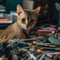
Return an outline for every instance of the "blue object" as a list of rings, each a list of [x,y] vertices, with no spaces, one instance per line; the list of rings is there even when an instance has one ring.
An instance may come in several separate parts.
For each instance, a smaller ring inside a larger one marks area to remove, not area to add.
[[[29,45],[24,42],[15,42],[15,44],[21,48],[29,48]]]
[[[15,44],[25,44],[25,42],[15,42]]]
[[[45,54],[43,54],[40,58],[39,60],[44,60]]]
[[[49,48],[46,47],[42,48],[42,50],[60,50],[59,48]]]
[[[0,43],[0,47],[4,46],[3,45],[3,43]]]
[[[55,48],[41,48],[44,50],[55,50]]]

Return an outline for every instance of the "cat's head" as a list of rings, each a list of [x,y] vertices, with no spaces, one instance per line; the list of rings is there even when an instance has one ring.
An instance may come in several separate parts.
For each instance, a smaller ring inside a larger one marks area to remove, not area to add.
[[[35,26],[37,22],[37,18],[41,7],[37,7],[37,8],[31,11],[27,10],[24,10],[18,3],[17,8],[18,17],[17,22],[19,25],[20,26],[24,29],[26,30],[30,30],[31,29]]]

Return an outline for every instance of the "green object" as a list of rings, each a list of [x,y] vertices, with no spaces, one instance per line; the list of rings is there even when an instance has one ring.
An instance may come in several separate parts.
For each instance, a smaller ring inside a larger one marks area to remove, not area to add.
[[[51,35],[48,39],[52,44],[56,45],[60,45],[60,39],[54,37],[54,35]]]
[[[18,3],[19,4],[22,5],[22,1],[24,0],[6,0],[4,4],[6,8],[7,12],[14,11],[16,11],[16,7]]]

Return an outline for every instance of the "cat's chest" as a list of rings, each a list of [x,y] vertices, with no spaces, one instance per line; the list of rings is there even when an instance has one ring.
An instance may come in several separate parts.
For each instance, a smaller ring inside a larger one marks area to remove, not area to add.
[[[26,37],[26,35],[21,32],[20,33],[19,35],[17,32],[16,37],[16,38],[25,39]]]
[[[13,26],[15,35],[17,38],[24,38],[22,39],[26,38],[26,34],[24,33],[22,29],[20,29],[16,24]]]

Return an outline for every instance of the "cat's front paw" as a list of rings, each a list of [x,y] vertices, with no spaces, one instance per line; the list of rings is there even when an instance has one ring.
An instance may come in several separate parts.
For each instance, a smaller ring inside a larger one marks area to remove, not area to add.
[[[1,34],[0,38],[0,42],[2,42],[2,43],[7,41],[9,39],[5,36],[2,36]]]

